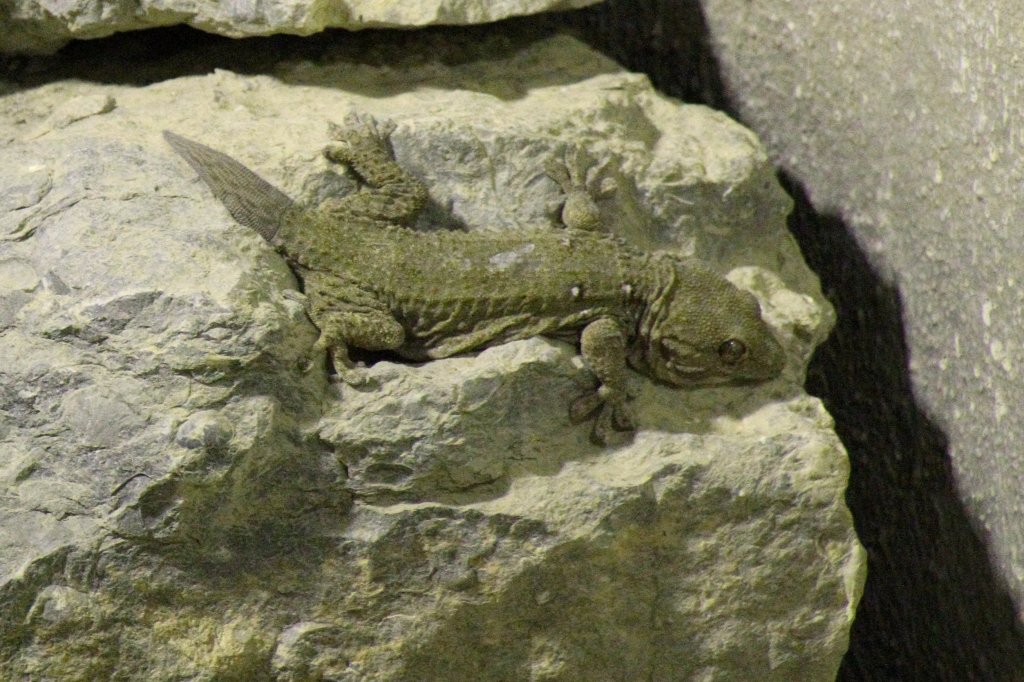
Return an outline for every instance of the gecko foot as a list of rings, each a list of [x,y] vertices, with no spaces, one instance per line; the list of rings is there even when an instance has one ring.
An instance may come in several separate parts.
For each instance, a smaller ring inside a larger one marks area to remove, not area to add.
[[[329,340],[322,334],[306,355],[303,372],[307,373],[324,368],[322,352],[329,349],[335,373],[329,377],[332,382],[360,388],[372,388],[378,384],[377,380],[369,374],[366,368],[353,362],[348,356],[347,349],[340,345],[331,345]]]
[[[597,413],[591,435],[594,442],[600,445],[608,445],[619,444],[628,440],[631,434],[636,428],[633,410],[628,403],[629,397],[619,392],[610,390],[607,386],[601,386],[596,390],[582,396],[573,402],[570,408],[570,422],[580,423]]]
[[[347,114],[341,126],[332,122],[328,124],[330,138],[336,141],[323,148],[325,157],[332,162],[346,164],[361,156],[383,152],[390,157],[389,137],[397,127],[393,120],[379,121],[369,114],[362,114],[352,111]]]
[[[379,384],[378,380],[369,374],[367,368],[356,365],[346,367],[335,364],[335,373],[329,375],[328,380],[334,384],[349,386],[355,388],[376,388]],[[311,357],[304,363],[303,372],[308,373],[324,369],[323,364],[323,359],[319,357]]]
[[[583,149],[573,147],[573,151],[566,150],[563,159],[551,159],[545,165],[545,173],[558,184],[563,193],[563,200],[561,204],[561,221],[566,227],[584,230],[599,230],[601,226],[600,211],[596,201],[612,194],[615,190],[614,181],[604,176],[612,161],[597,166],[592,158]],[[596,184],[596,189],[590,189]]]
[[[330,376],[330,380],[334,383],[341,384],[355,388],[361,388],[365,389],[372,388],[379,386],[378,380],[370,375],[367,368],[358,366],[342,368],[340,372],[335,366],[336,373]]]

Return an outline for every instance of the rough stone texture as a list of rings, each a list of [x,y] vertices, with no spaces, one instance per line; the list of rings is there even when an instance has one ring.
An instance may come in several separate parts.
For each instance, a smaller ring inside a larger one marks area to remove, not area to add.
[[[487,40],[446,65],[410,54],[438,52],[403,36],[404,69],[328,60],[283,63],[269,76],[245,77],[224,71],[133,88],[74,79],[7,94],[0,110],[0,536],[0,667],[10,679],[385,680],[833,680],[863,581],[864,558],[843,502],[848,462],[821,404],[800,389],[807,358],[829,329],[833,316],[783,225],[789,205],[756,138],[721,114],[660,98],[646,82],[565,37],[516,48]],[[286,265],[256,234],[236,224],[158,134],[170,128],[228,151],[291,195],[306,201],[353,186],[320,156],[328,122],[353,109],[397,120],[396,157],[429,185],[432,203],[423,221],[474,229],[507,229],[550,220],[557,187],[538,171],[543,160],[572,142],[600,159],[616,153],[618,191],[604,206],[610,226],[639,247],[673,247],[705,259],[759,296],[790,357],[786,375],[766,386],[675,391],[637,379],[639,435],[628,447],[601,450],[587,442],[588,425],[569,426],[566,405],[589,381],[570,346],[536,338],[416,367],[384,359],[371,366],[380,388],[337,392],[322,373],[302,374],[296,363],[316,337]]]
[[[1019,113],[1024,107],[1024,88],[1018,63],[1024,46],[1024,10],[1019,3],[929,3],[883,0],[841,4],[783,1],[703,0],[709,34],[734,103],[824,218],[808,223],[805,238],[847,258],[822,256],[849,324],[836,340],[847,357],[834,368],[861,369],[860,375],[822,379],[849,416],[880,415],[848,424],[849,441],[876,447],[854,461],[862,482],[850,496],[880,581],[865,594],[864,641],[846,679],[1024,680],[1024,489],[1021,485],[1024,387],[1024,300],[1021,296],[1022,157]],[[994,577],[966,522],[978,529],[991,554]],[[1016,601],[1016,623],[998,594],[1005,588]],[[855,234],[856,245],[843,241],[844,228]],[[934,425],[912,405],[915,396]],[[909,383],[900,378],[906,361]],[[874,358],[890,363],[887,371]]]
[[[197,2],[193,0],[144,0],[140,2],[114,3],[102,0],[3,0],[0,4],[0,52],[47,54],[54,52],[70,40],[98,38],[119,32],[180,24],[185,24],[204,31],[235,37],[260,36],[278,34],[310,35],[328,28],[362,29],[387,27],[412,28],[436,25],[462,25],[492,22],[503,18],[584,7],[601,0],[418,0],[414,2],[396,2],[392,0],[287,0],[227,2]]]

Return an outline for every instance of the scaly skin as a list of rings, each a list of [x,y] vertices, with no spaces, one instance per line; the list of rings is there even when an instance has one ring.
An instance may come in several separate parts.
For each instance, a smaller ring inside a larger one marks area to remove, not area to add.
[[[507,233],[420,232],[408,228],[428,198],[425,188],[394,161],[387,140],[394,126],[352,116],[343,127],[331,126],[334,141],[324,152],[330,160],[350,166],[368,186],[350,196],[328,199],[315,209],[300,208],[284,194],[224,154],[166,131],[165,138],[189,163],[239,222],[255,229],[284,256],[304,284],[311,318],[321,332],[312,352],[329,351],[340,380],[353,385],[365,381],[365,374],[349,360],[348,349],[390,350],[415,361],[442,358],[536,335],[579,341],[582,358],[598,380],[598,390],[577,400],[569,411],[575,422],[597,413],[592,435],[602,444],[611,441],[615,432],[635,429],[628,403],[626,362],[651,378],[677,386],[760,381],[778,376],[784,364],[783,351],[763,320],[755,298],[697,263],[662,254],[644,254],[599,231],[599,211],[586,187],[585,171],[554,162],[546,169],[567,195],[562,217],[566,229]]]

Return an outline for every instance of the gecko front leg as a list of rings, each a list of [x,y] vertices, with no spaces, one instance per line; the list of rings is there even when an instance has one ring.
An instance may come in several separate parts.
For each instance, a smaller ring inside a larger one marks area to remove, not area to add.
[[[351,113],[345,118],[343,126],[330,124],[329,129],[333,142],[324,149],[324,156],[332,162],[347,165],[365,184],[363,190],[344,197],[331,197],[320,203],[320,210],[344,220],[349,220],[354,217],[386,224],[411,225],[427,202],[428,194],[424,184],[404,170],[395,160],[390,144],[390,136],[397,127],[393,121],[378,122],[371,116]]]
[[[567,151],[563,160],[550,160],[545,165],[545,174],[557,183],[564,194],[560,214],[562,224],[571,229],[597,231],[601,229],[601,214],[597,201],[614,193],[615,189],[609,178],[604,177],[610,162],[596,166],[592,158],[578,148],[572,155]],[[591,190],[590,184],[596,185],[596,189]]]
[[[614,439],[614,432],[629,432],[635,430],[635,422],[632,410],[628,403],[631,398],[628,388],[628,374],[625,358],[625,339],[618,321],[605,317],[590,323],[583,330],[580,338],[581,354],[585,363],[600,383],[595,391],[576,400],[570,408],[570,419],[577,424],[597,412],[592,434],[594,440],[603,445],[611,443]]]

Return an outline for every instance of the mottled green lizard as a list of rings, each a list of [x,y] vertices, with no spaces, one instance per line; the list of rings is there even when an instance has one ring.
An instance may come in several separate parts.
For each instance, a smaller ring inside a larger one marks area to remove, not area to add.
[[[635,429],[628,399],[627,363],[649,377],[676,386],[759,381],[777,377],[785,363],[783,350],[762,318],[756,298],[695,261],[663,253],[644,253],[599,230],[599,210],[579,173],[563,164],[548,164],[547,173],[565,192],[561,229],[492,232],[418,231],[409,227],[428,198],[425,187],[396,164],[388,142],[395,125],[352,116],[344,127],[330,126],[334,142],[324,150],[328,160],[348,165],[366,185],[359,192],[326,200],[315,208],[304,208],[227,155],[165,130],[166,141],[191,165],[238,222],[256,230],[284,256],[304,285],[310,317],[321,333],[311,353],[329,352],[340,381],[354,385],[365,381],[365,372],[349,359],[349,348],[392,351],[411,360],[437,359],[538,335],[577,341],[586,365],[598,380],[598,389],[573,403],[569,415],[578,422],[597,412],[593,436],[606,443],[614,432]]]

